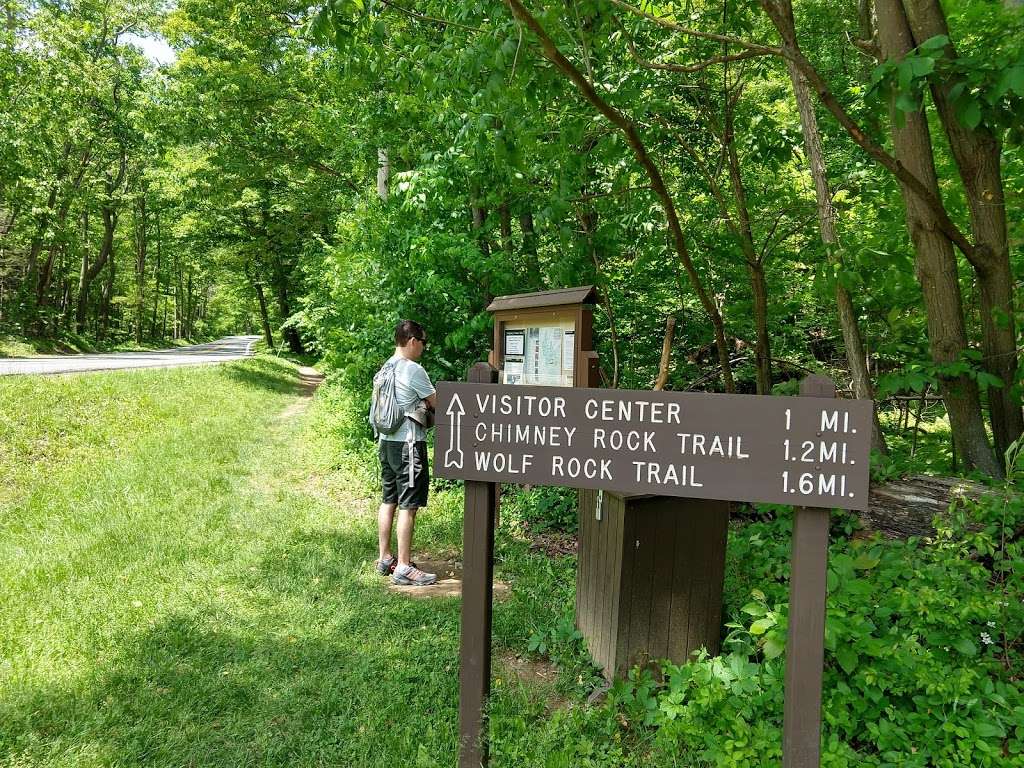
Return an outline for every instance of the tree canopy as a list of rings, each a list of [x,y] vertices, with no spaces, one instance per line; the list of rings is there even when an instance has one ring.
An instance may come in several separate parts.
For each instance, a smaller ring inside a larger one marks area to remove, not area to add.
[[[150,342],[256,329],[274,346],[319,353],[349,381],[365,388],[398,319],[413,316],[426,326],[434,345],[427,361],[439,378],[461,378],[468,364],[485,356],[490,336],[486,305],[497,295],[593,283],[600,288],[597,335],[605,385],[649,389],[658,377],[666,328],[673,325],[665,387],[784,394],[809,370],[825,370],[857,397],[942,397],[959,466],[999,475],[1003,453],[1022,432],[1019,288],[1024,246],[1024,12],[1017,3],[979,0],[782,0],[658,3],[588,0],[569,3],[334,0],[321,7],[266,0],[6,2],[0,45],[0,332]],[[142,40],[167,40],[175,61],[158,65],[143,54]]]

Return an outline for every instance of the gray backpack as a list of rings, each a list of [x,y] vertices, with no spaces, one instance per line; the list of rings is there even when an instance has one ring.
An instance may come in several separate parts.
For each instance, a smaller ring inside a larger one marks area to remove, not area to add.
[[[369,415],[369,421],[374,430],[375,436],[395,434],[405,420],[405,415],[400,408],[397,400],[396,385],[396,375],[397,361],[391,360],[383,366],[373,379],[373,392]]]

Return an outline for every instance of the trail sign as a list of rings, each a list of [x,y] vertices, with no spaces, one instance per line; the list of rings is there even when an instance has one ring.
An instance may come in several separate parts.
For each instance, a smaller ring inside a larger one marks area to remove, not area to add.
[[[442,478],[562,486],[709,499],[782,503],[827,508],[866,509],[868,503],[871,402],[825,398],[731,395],[441,382],[438,386],[437,426],[435,473]]]

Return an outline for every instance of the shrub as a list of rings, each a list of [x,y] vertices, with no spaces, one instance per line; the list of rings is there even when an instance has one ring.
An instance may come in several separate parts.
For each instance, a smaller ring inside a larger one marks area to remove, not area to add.
[[[1024,520],[1024,503],[1017,497],[996,494],[984,501],[962,504],[931,541],[838,540],[830,549],[823,699],[823,766],[1012,766],[1024,761],[1024,689],[1020,681],[1024,668],[1019,653],[1024,620],[1021,568],[1022,544],[1012,536]],[[623,729],[647,732],[655,759],[687,747],[715,765],[756,766],[775,763],[780,759],[788,569],[789,522],[781,518],[747,525],[729,543],[734,597],[737,581],[761,584],[742,607],[731,606],[724,656],[713,659],[702,653],[685,665],[662,664],[657,673],[635,669],[628,680],[616,683],[606,705],[606,716],[617,719]]]
[[[530,490],[516,489],[510,505],[520,519],[535,532],[553,531],[575,533],[577,528],[577,492],[573,489],[553,487],[537,487]]]

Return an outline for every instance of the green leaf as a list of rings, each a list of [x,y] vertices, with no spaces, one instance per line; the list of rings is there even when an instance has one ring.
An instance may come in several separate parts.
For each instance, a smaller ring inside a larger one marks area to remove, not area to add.
[[[756,635],[762,635],[776,624],[775,619],[763,618],[752,623],[750,629],[751,634]]]
[[[946,47],[949,43],[949,38],[944,35],[938,35],[932,37],[925,41],[919,46],[919,50],[923,52],[933,52],[940,51]]]
[[[918,99],[912,94],[908,92],[901,92],[895,100],[895,105],[897,109],[904,113],[913,113],[918,111],[920,107]]]
[[[976,379],[980,389],[983,391],[993,387],[999,389],[1003,387],[1004,383],[999,377],[983,371],[978,371],[976,374]]]
[[[781,633],[773,632],[765,636],[763,647],[763,651],[766,659],[773,659],[781,655],[785,649],[785,641]]]
[[[1018,65],[1007,71],[1006,76],[1009,87],[1019,96],[1024,96],[1024,65]]]
[[[854,561],[853,565],[855,569],[862,570],[868,570],[874,568],[880,562],[879,558],[868,553],[861,553]]]
[[[992,738],[1005,738],[1006,732],[1004,728],[998,723],[979,721],[975,721],[974,726],[975,733],[981,738],[987,739]]]
[[[859,658],[857,653],[850,644],[839,648],[836,653],[837,660],[844,671],[848,674],[852,674],[856,668]]]
[[[914,76],[914,67],[912,61],[906,59],[897,65],[897,80],[899,91],[907,91],[909,88]]]
[[[766,612],[766,608],[763,604],[752,602],[745,605],[741,608],[742,612],[752,616],[763,616]]]
[[[910,60],[914,76],[917,77],[923,77],[929,74],[934,70],[935,64],[935,60],[929,57],[915,57],[914,59]]]
[[[961,653],[967,656],[972,657],[976,656],[978,652],[977,646],[968,638],[962,637],[953,643],[953,647],[957,649]]]
[[[972,129],[977,127],[981,121],[981,110],[980,105],[977,100],[972,99],[961,109],[958,116],[961,123],[965,126]]]

